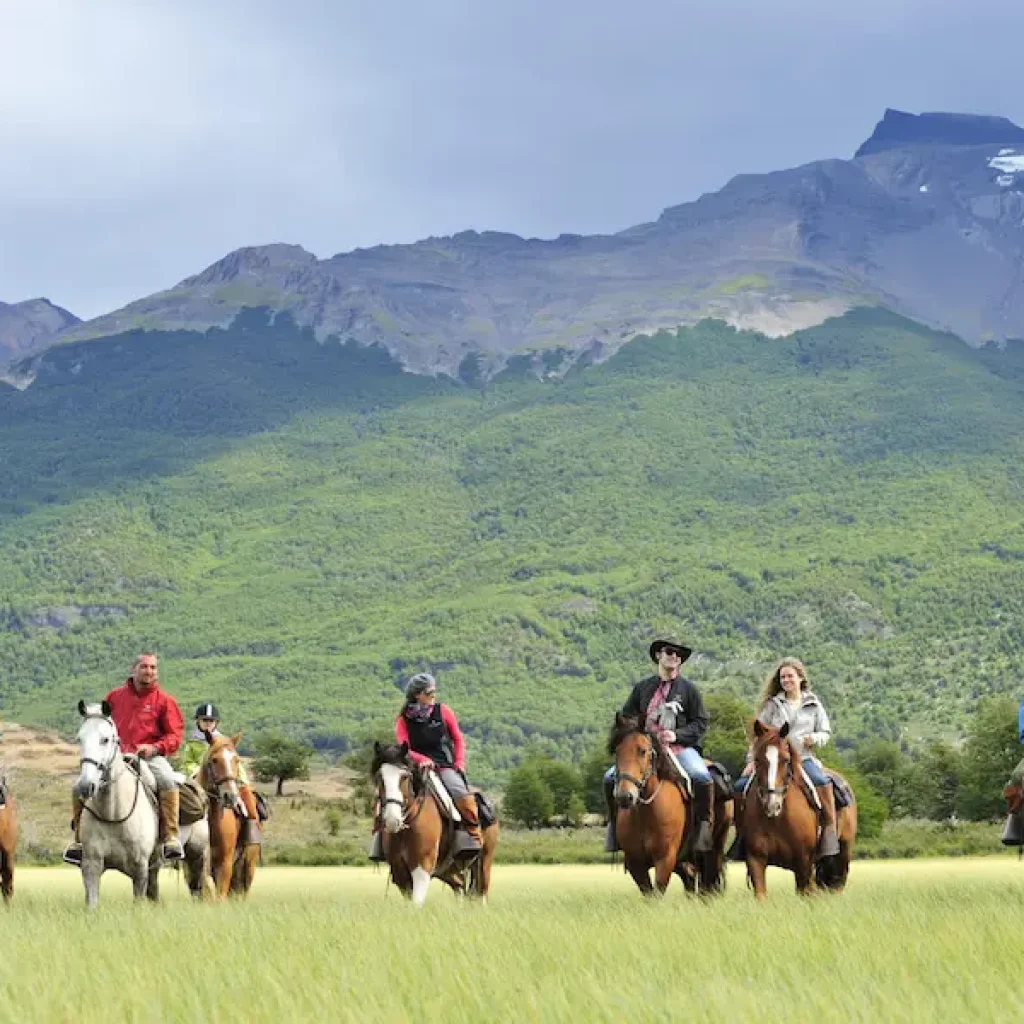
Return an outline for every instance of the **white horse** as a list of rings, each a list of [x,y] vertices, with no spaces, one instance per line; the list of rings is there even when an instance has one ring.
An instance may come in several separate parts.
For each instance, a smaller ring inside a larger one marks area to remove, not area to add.
[[[107,703],[87,705],[81,700],[77,708],[84,719],[78,733],[81,772],[73,790],[84,804],[79,833],[83,848],[81,869],[88,908],[98,907],[100,877],[106,869],[115,869],[132,878],[134,898],[158,900],[161,857],[158,814],[155,804],[155,782],[147,766],[141,761],[137,772],[122,756],[119,737]],[[190,890],[197,897],[209,887],[209,832],[205,820],[181,830]]]

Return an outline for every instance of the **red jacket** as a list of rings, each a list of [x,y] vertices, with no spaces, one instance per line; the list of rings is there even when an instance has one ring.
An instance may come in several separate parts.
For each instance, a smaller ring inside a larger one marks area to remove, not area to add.
[[[111,708],[111,716],[117,728],[124,752],[133,754],[141,744],[152,744],[162,756],[171,756],[178,750],[184,736],[184,721],[176,701],[157,684],[142,692],[136,691],[133,680],[128,679],[124,685],[110,692],[106,699]]]

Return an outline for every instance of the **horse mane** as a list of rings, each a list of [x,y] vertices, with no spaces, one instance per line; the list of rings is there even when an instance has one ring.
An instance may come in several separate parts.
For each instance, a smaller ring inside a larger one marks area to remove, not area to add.
[[[607,744],[607,751],[608,755],[614,755],[622,741],[631,734],[637,733],[649,736],[643,721],[637,718],[617,713],[609,733]]]
[[[412,760],[407,751],[403,752],[402,746],[395,744],[384,746],[376,745],[371,766],[371,775],[376,775],[382,765],[391,764],[408,769],[415,774],[416,765]]]

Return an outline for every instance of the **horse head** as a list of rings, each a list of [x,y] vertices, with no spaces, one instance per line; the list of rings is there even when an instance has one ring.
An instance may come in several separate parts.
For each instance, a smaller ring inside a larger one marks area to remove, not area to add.
[[[216,798],[225,809],[244,815],[245,809],[239,790],[240,758],[236,748],[242,737],[242,732],[232,737],[207,735],[210,747],[206,754],[200,770],[201,782],[208,793]]]
[[[765,817],[774,818],[781,814],[787,792],[795,777],[796,759],[788,740],[789,723],[785,723],[780,729],[768,727],[758,720],[754,724],[753,758],[756,790]]]
[[[110,716],[111,708],[107,702],[87,704],[82,699],[77,706],[83,720],[77,735],[80,751],[80,775],[74,787],[75,794],[83,801],[90,799],[110,781],[112,768],[120,754],[120,742],[116,727]]]
[[[372,774],[376,781],[378,798],[382,811],[383,823],[388,832],[394,834],[401,830],[404,824],[405,811],[414,794],[414,766],[408,755],[409,747],[406,742],[399,745],[383,745],[375,741]]]
[[[626,809],[633,809],[642,798],[644,790],[651,778],[658,776],[659,754],[653,738],[645,729],[641,721],[635,718],[626,716],[619,712],[616,716],[608,739],[608,752],[615,757],[616,780],[613,795],[619,807]]]

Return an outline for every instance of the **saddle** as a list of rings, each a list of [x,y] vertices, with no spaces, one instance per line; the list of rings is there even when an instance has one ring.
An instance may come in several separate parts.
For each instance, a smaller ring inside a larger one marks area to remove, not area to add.
[[[426,775],[428,785],[433,793],[443,819],[455,823],[461,823],[462,818],[451,795],[438,772],[427,770]],[[486,828],[494,824],[497,820],[497,813],[493,802],[478,789],[473,787],[470,794],[476,799],[479,821],[482,828]]]

